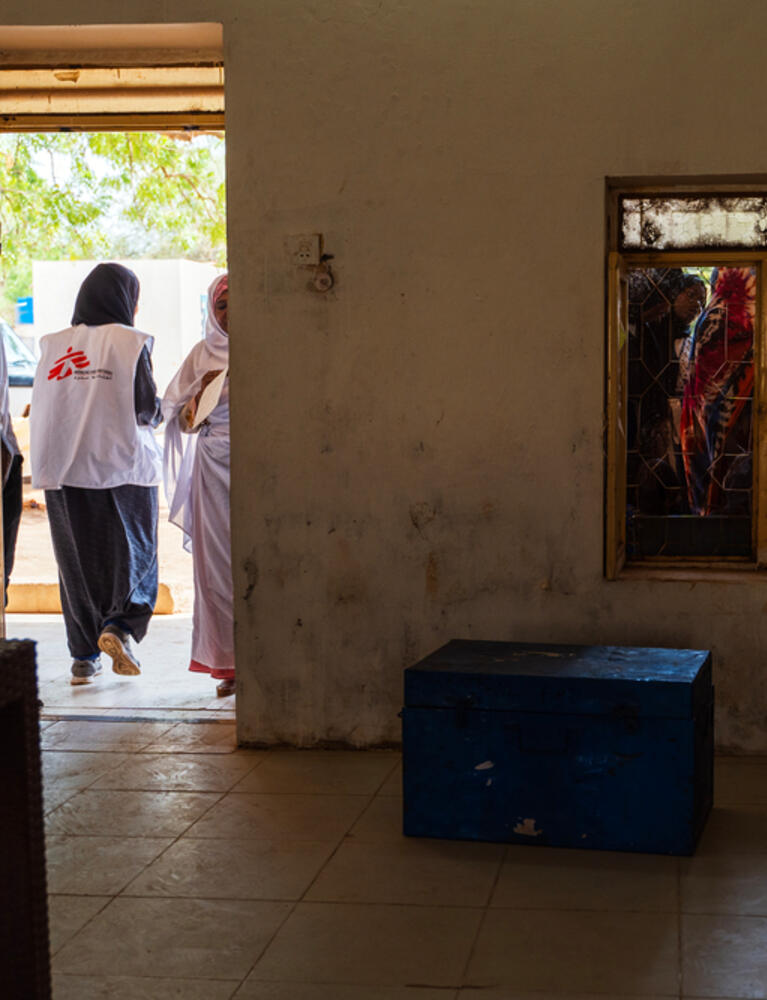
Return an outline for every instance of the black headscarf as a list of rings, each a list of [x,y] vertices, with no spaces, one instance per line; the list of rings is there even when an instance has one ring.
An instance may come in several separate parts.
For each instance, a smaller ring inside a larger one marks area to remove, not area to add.
[[[73,326],[80,324],[95,326],[117,323],[129,326],[133,326],[135,310],[139,294],[139,282],[137,277],[131,270],[117,263],[103,263],[96,266],[83,281],[78,293],[71,322]]]

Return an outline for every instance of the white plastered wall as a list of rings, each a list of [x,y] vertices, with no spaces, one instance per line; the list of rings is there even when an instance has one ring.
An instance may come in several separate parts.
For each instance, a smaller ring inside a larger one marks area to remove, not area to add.
[[[138,260],[118,260],[134,271],[139,280],[140,290],[138,309],[135,320],[136,327],[153,334],[152,368],[159,391],[163,392],[185,357],[203,334],[208,285],[220,271],[214,264],[183,260]],[[33,263],[34,327],[21,329],[28,334],[33,333],[35,339],[68,326],[80,284],[98,261],[78,260],[74,261],[45,261]]]
[[[719,0],[556,0],[267,0],[135,1],[108,6],[111,21],[221,21],[225,27],[232,344],[233,523],[240,738],[247,742],[375,744],[398,740],[402,668],[452,637],[690,646],[714,650],[719,746],[765,753],[767,590],[763,583],[606,582],[602,575],[604,292],[604,192],[606,176],[767,174],[767,133],[760,97],[767,7],[754,4],[733,17]],[[316,293],[284,252],[286,235],[321,231],[337,280],[331,293]],[[64,11],[56,0],[5,0],[6,23],[58,23]],[[70,0],[65,11],[71,21],[101,23],[108,11],[94,0]]]

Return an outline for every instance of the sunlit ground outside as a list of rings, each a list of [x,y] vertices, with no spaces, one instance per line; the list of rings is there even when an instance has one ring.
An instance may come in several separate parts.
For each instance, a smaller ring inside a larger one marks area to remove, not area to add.
[[[104,671],[92,685],[71,686],[69,682],[71,659],[68,654],[63,619],[60,614],[7,614],[6,631],[9,638],[31,638],[37,642],[38,677],[44,717],[106,716],[155,720],[224,719],[234,717],[234,698],[217,698],[214,683],[209,677],[188,671],[193,593],[190,555],[181,548],[181,532],[167,521],[167,510],[163,504],[160,511],[159,552],[160,581],[173,603],[173,613],[154,615],[147,637],[136,647],[143,671],[139,677],[122,677],[111,672],[109,657],[102,656]],[[42,491],[33,491],[27,484],[17,553],[18,569],[12,578],[25,589],[33,583],[49,602],[57,590],[57,575]]]

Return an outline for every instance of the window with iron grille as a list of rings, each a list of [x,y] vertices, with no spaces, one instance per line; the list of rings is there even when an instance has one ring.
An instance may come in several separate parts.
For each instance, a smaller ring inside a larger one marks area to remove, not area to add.
[[[606,575],[615,579],[626,566],[717,568],[758,568],[767,562],[767,512],[759,502],[759,482],[767,483],[767,464],[759,443],[767,441],[767,427],[759,411],[764,348],[763,309],[767,255],[767,184],[764,191],[653,191],[609,190],[609,225],[606,462]]]

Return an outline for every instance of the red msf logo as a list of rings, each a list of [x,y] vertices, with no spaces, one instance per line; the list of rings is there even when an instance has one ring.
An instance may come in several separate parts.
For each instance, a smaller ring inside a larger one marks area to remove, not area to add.
[[[83,351],[73,351],[70,346],[65,355],[57,360],[49,372],[48,376],[48,380],[56,379],[61,380],[71,375],[75,369],[86,368],[90,366],[90,362]]]

